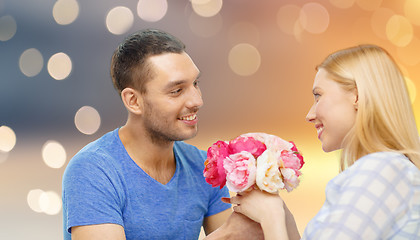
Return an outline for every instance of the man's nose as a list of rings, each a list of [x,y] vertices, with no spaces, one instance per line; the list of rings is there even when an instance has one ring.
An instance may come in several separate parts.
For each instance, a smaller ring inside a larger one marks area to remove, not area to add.
[[[202,107],[204,103],[203,102],[201,90],[199,88],[193,87],[190,92],[189,98],[187,103],[187,107],[192,108],[198,108]]]

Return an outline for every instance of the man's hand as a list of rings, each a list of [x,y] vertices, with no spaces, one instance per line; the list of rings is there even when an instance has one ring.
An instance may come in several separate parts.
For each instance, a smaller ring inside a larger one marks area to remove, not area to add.
[[[222,226],[212,233],[205,238],[205,240],[233,239],[254,240],[260,240],[264,239],[264,237],[260,224],[255,222],[243,215],[238,213],[233,212],[226,222]]]

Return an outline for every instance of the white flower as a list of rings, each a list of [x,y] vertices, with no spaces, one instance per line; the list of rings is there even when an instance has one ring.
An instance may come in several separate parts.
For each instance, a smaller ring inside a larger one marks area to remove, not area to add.
[[[283,189],[285,186],[282,180],[278,164],[278,157],[276,153],[267,149],[265,152],[260,155],[257,159],[256,183],[259,188],[267,192],[274,193],[278,191],[279,189]]]

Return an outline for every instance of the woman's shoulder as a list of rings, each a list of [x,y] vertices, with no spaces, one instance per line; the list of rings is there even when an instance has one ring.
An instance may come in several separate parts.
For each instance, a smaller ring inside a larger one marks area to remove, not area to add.
[[[397,182],[404,181],[412,185],[420,185],[420,170],[403,154],[392,152],[375,152],[364,156],[359,159],[351,166],[337,176],[332,180],[330,185],[338,187],[358,185],[356,186],[364,186],[373,182],[382,181],[388,184],[393,184]]]
[[[397,170],[404,170],[402,169],[411,170],[415,170],[419,171],[419,169],[404,155],[400,153],[394,152],[376,152],[374,153],[368,154],[362,157],[355,162],[349,169],[353,168],[363,170],[363,169],[367,170],[371,169],[372,170],[376,170],[390,168]]]
[[[343,172],[344,177],[353,181],[357,179],[364,179],[365,183],[372,181],[382,180],[389,183],[394,183],[403,181],[412,185],[416,185],[420,186],[420,171],[405,155],[394,152],[376,152],[364,156],[359,159],[351,166]]]

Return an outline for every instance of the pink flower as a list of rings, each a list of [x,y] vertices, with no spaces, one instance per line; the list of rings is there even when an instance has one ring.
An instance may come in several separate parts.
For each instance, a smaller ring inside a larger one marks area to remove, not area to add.
[[[284,188],[289,192],[291,191],[298,186],[300,181],[299,182],[298,176],[294,170],[293,169],[285,168],[281,168],[281,172],[284,184]]]
[[[222,189],[226,182],[226,175],[225,170],[223,166],[223,161],[228,155],[228,144],[223,141],[217,141],[208,149],[207,154],[207,158],[205,162],[205,168],[203,172],[206,182],[210,184],[214,187],[220,186]]]
[[[298,150],[295,144],[293,144],[295,143],[291,141],[289,142],[293,145],[291,149],[294,153],[300,160],[301,167],[303,166],[305,162],[304,161],[303,157]]]
[[[220,186],[221,189],[225,184],[230,191],[237,192],[245,191],[255,184],[259,188],[264,191],[272,193],[276,193],[281,189],[285,189],[290,192],[299,185],[300,170],[305,163],[302,156],[293,142],[286,141],[277,136],[264,133],[245,133],[234,139],[229,142],[219,141],[212,145],[208,150],[204,173],[207,182],[213,186]]]
[[[267,148],[275,152],[285,150],[289,150],[293,147],[292,143],[289,142],[278,137],[277,136],[264,133],[247,133],[240,136],[243,137],[251,137],[265,144]]]
[[[298,170],[302,168],[303,164],[303,162],[295,152],[291,151],[283,150],[281,153],[281,157],[282,163],[283,161],[282,167],[287,168],[289,168],[297,171]]]
[[[253,185],[254,185],[256,176],[256,160],[252,154],[245,151],[243,151],[238,153],[232,154],[227,158],[225,158],[224,162],[224,166],[226,170],[227,176],[227,180],[226,184],[229,190],[235,192],[241,192],[246,190]]]
[[[244,151],[251,153],[254,157],[257,157],[261,155],[266,149],[266,148],[265,144],[260,141],[253,139],[255,138],[249,137],[244,137],[240,136],[230,141],[229,143],[228,150],[229,148],[229,153],[232,154],[238,153]]]

